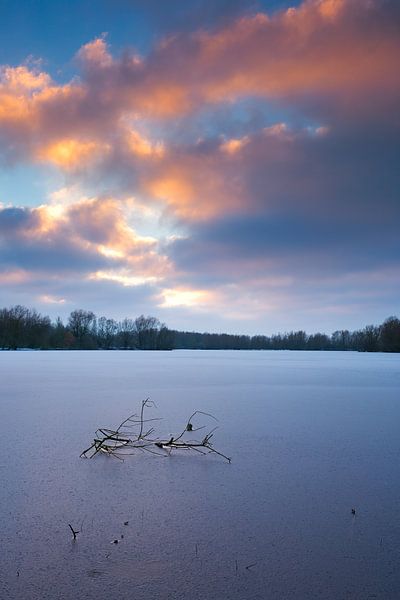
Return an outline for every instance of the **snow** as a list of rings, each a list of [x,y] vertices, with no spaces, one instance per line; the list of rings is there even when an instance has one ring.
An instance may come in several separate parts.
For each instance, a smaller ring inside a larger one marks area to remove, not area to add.
[[[0,417],[2,425],[0,464],[0,492],[2,555],[0,579],[0,597],[12,600],[107,598],[255,600],[400,598],[399,550],[400,546],[399,475],[400,359],[399,355],[278,351],[60,352],[0,352]],[[147,396],[157,405],[150,416],[164,418],[157,427],[166,436],[181,431],[191,413],[198,409],[212,414],[220,420],[213,438],[216,449],[233,458],[231,465],[216,455],[203,456],[184,451],[164,458],[143,454],[128,456],[124,462],[101,455],[92,460],[79,459],[80,452],[90,445],[97,426],[113,427],[137,409]],[[74,543],[68,524],[81,531]]]

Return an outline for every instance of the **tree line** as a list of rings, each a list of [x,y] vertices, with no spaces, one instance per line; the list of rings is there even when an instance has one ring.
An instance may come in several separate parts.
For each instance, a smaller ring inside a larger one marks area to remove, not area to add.
[[[48,316],[44,316],[33,309],[18,305],[10,308],[4,308],[0,310],[0,348],[14,350],[21,348],[44,349],[85,349],[89,350],[102,349],[108,350],[112,349],[169,350],[174,347],[173,333],[155,317],[142,315],[134,319],[126,318],[120,321],[104,317],[97,317],[93,312],[80,309],[72,311],[65,325],[59,317],[53,323]]]
[[[271,336],[259,335],[253,336],[173,331],[176,348],[197,349],[236,349],[259,350],[350,350],[368,352],[400,352],[400,320],[395,317],[389,317],[380,326],[369,325],[362,329],[354,331],[344,330],[337,330],[330,336],[323,333],[308,334],[302,330],[276,334]]]
[[[54,323],[48,316],[44,316],[35,310],[18,305],[10,308],[0,309],[0,349],[15,350],[21,348],[44,349],[93,349],[156,350],[188,349],[305,350],[351,350],[371,352],[400,352],[400,320],[394,316],[387,318],[380,326],[370,325],[357,331],[341,330],[336,331],[330,336],[322,333],[308,334],[303,330],[269,336],[261,335],[250,336],[219,333],[205,333],[171,330],[156,317],[142,315],[134,319],[128,318],[118,321],[104,317],[97,317],[93,312],[80,309],[71,312],[66,324],[58,317]]]

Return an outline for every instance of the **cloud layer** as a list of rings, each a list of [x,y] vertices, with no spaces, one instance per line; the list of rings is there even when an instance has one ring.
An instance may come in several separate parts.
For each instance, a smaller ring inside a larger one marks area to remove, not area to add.
[[[378,321],[395,311],[400,252],[397,226],[400,215],[398,162],[400,41],[398,31],[400,12],[396,3],[389,0],[307,0],[297,7],[272,14],[252,12],[250,3],[236,3],[240,15],[207,21],[208,28],[170,32],[145,57],[127,52],[115,58],[104,36],[87,43],[75,54],[77,76],[67,83],[57,83],[37,64],[0,67],[0,155],[4,169],[17,162],[45,165],[63,175],[65,187],[34,208],[14,207],[5,197],[0,208],[0,279],[10,301],[31,296],[31,303],[64,301],[69,307],[77,305],[97,286],[104,286],[104,311],[112,294],[121,298],[121,306],[130,305],[129,294],[177,326],[260,330],[318,324],[330,329],[347,314],[349,325],[373,319]]]

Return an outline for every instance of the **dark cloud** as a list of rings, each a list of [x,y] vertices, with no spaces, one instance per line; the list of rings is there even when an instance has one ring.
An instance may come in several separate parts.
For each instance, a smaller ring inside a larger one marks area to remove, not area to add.
[[[395,133],[387,128],[355,130],[344,127],[331,132],[297,131],[267,131],[247,138],[241,147],[227,158],[216,146],[206,162],[214,165],[216,173],[234,181],[234,172],[240,198],[235,206],[228,200],[211,220],[199,221],[188,220],[190,235],[171,244],[168,251],[179,269],[196,284],[248,280],[267,275],[285,274],[295,278],[313,276],[327,278],[351,273],[399,266],[400,242],[398,234],[400,175],[396,165],[400,149]],[[202,202],[203,188],[200,181],[197,191],[198,203]],[[201,166],[201,155],[196,155],[199,173],[207,173]]]
[[[21,268],[28,271],[38,271],[50,274],[59,274],[66,271],[81,274],[109,266],[110,261],[98,254],[95,250],[78,243],[72,236],[71,228],[54,223],[48,229],[43,222],[43,216],[36,209],[12,208],[0,209],[0,266],[9,270]]]
[[[197,226],[189,238],[175,241],[170,249],[171,256],[179,267],[194,280],[230,281],[234,272],[236,281],[249,279],[268,274],[286,274],[297,278],[312,274],[323,278],[345,273],[399,265],[400,247],[396,225],[383,229],[373,224],[360,223],[358,227],[344,221],[333,224],[328,217],[325,221],[309,217],[300,218],[256,216],[252,218],[237,217],[225,219],[205,226]]]
[[[30,210],[26,208],[9,207],[0,209],[0,233],[5,236],[9,237],[13,237],[15,233],[26,228],[34,224],[35,218]]]

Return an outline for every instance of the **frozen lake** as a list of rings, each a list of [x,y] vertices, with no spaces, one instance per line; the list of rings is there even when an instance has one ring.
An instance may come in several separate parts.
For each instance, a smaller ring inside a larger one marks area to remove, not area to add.
[[[366,599],[393,600],[400,598],[400,356],[382,354],[243,351],[98,352],[0,352],[1,483],[0,494],[2,540],[0,598],[15,600],[74,599],[241,600]],[[178,432],[195,409],[211,412],[220,420],[214,447],[232,457],[232,465],[217,457],[184,453],[165,458],[140,453],[121,462],[101,455],[92,460],[79,459],[80,452],[90,444],[97,426],[113,427],[138,408],[141,400],[149,396],[158,406],[153,416],[164,417],[158,428],[166,435]],[[74,544],[68,523],[82,530]]]

